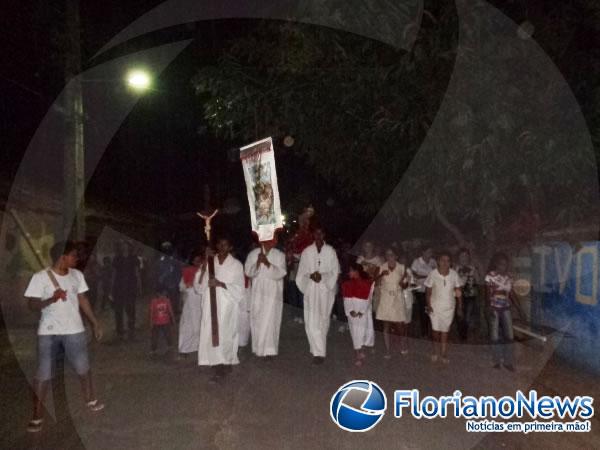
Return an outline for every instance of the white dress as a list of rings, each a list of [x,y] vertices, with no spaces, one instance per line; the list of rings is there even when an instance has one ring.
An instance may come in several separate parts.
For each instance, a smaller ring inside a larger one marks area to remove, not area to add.
[[[212,343],[212,335],[210,297],[208,282],[208,270],[200,281],[201,270],[197,273],[194,282],[194,286],[202,295],[203,299],[198,356],[198,364],[201,365],[238,364],[238,328],[239,304],[243,298],[245,288],[243,267],[240,261],[229,254],[221,265],[216,255],[214,258],[215,278],[224,283],[227,288],[217,287],[216,292],[217,313],[219,337],[219,346],[213,347]]]
[[[380,267],[380,274],[384,271],[389,271],[388,275],[382,276],[379,280],[379,287],[380,297],[376,312],[376,319],[391,322],[406,323],[410,321],[403,292],[400,284],[405,274],[405,266],[397,262],[392,271],[387,263],[383,263]]]
[[[439,273],[438,269],[434,269],[429,275],[424,283],[425,287],[432,289],[431,298],[431,307],[433,311],[429,314],[433,331],[448,332],[454,318],[456,301],[455,296],[455,289],[461,287],[460,279],[456,271],[450,269],[448,275],[444,276]]]
[[[314,242],[302,252],[296,278],[296,284],[304,296],[304,315],[305,327],[311,354],[317,357],[325,357],[327,335],[330,324],[330,316],[335,297],[337,286],[337,281],[340,271],[339,262],[335,250],[325,243],[319,252]],[[318,283],[309,278],[316,270],[321,274],[322,280]]]
[[[258,248],[250,251],[245,264],[245,273],[252,281],[250,308],[250,323],[252,339],[252,351],[258,356],[273,356],[278,354],[278,349],[283,307],[283,279],[287,273],[285,254],[276,248],[272,248],[267,255],[270,267],[263,264],[257,266],[258,257],[262,250]]]

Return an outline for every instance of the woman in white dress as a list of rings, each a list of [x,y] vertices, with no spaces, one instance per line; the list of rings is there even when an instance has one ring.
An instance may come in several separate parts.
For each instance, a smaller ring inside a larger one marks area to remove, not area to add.
[[[406,324],[410,320],[404,295],[403,290],[408,285],[406,267],[398,262],[398,257],[394,249],[388,248],[385,252],[385,258],[386,262],[380,266],[377,278],[379,285],[379,293],[380,297],[376,312],[376,319],[384,322],[384,341],[387,353],[383,356],[387,359],[391,358],[391,329],[395,329],[396,333],[400,338],[400,346],[402,355],[407,353]]]
[[[434,351],[431,358],[433,363],[441,359],[443,363],[448,364],[449,360],[447,356],[448,340],[448,333],[454,318],[455,311],[457,300],[460,312],[462,309],[462,299],[461,282],[457,272],[450,268],[451,264],[450,254],[444,251],[439,254],[437,260],[437,268],[430,273],[424,283],[426,290],[427,311],[430,317],[432,332],[432,338]]]

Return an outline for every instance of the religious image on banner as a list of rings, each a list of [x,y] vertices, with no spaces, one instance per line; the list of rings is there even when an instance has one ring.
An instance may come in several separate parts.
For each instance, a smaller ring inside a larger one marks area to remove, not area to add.
[[[258,225],[271,225],[276,224],[274,209],[274,205],[273,190],[271,176],[270,164],[262,163],[252,166],[251,171],[253,185],[256,221]]]
[[[248,198],[250,209],[252,229],[258,236],[260,242],[273,239],[277,228],[283,228],[278,188],[272,139],[270,137],[241,148],[240,153],[247,189]]]

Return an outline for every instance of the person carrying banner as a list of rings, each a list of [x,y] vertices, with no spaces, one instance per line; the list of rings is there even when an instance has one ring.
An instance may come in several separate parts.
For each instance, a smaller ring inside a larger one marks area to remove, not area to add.
[[[320,227],[315,227],[313,234],[314,243],[307,247],[301,254],[296,281],[298,287],[304,296],[304,315],[305,327],[314,364],[322,364],[326,355],[326,342],[330,321],[330,316],[335,297],[337,286],[337,281],[340,271],[339,262],[335,250],[329,245],[325,243],[325,231]]]
[[[276,239],[271,241],[261,242],[261,246],[253,250],[249,253],[245,263],[245,273],[252,280],[251,307],[251,321],[252,349],[253,353],[260,357],[274,356],[278,354],[279,338],[283,307],[283,279],[287,273],[285,254],[275,247]]]
[[[233,364],[238,364],[238,326],[239,304],[242,300],[244,293],[244,272],[242,264],[231,255],[232,245],[228,238],[223,237],[217,240],[215,256],[212,249],[207,248],[207,258],[214,256],[214,278],[209,279],[206,260],[194,280],[194,288],[201,294],[203,299],[198,356],[198,365],[203,366],[211,366],[214,370],[214,375],[211,381],[217,382],[223,379]],[[218,336],[219,336],[218,345],[213,346],[210,298],[210,287],[215,287],[216,293]]]

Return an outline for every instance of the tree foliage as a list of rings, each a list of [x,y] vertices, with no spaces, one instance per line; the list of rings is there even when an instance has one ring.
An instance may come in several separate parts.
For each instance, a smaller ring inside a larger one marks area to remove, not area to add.
[[[302,153],[319,174],[335,182],[364,214],[374,214],[387,199],[382,220],[399,223],[405,218],[434,218],[453,231],[457,223],[494,242],[498,225],[513,222],[522,211],[534,212],[550,223],[573,224],[596,207],[595,162],[586,133],[581,133],[580,113],[569,89],[545,55],[530,39],[524,38],[486,3],[473,2],[463,9],[460,23],[452,3],[428,3],[415,46],[408,52],[393,49],[374,41],[328,29],[277,22],[263,22],[252,35],[233,41],[216,65],[202,68],[193,79],[211,129],[220,136],[248,140],[269,135],[280,138],[290,133],[296,141],[295,151]]]
[[[204,105],[205,116],[214,132],[223,137],[249,140],[269,135],[277,139],[289,134],[295,138],[294,151],[304,156],[320,175],[335,182],[362,212],[373,214],[379,208],[401,177],[424,137],[442,97],[453,62],[451,51],[453,36],[435,41],[420,41],[411,54],[358,36],[328,29],[280,22],[262,22],[254,34],[232,43],[216,65],[202,68],[193,81]],[[435,58],[438,64],[420,64],[428,58]]]

